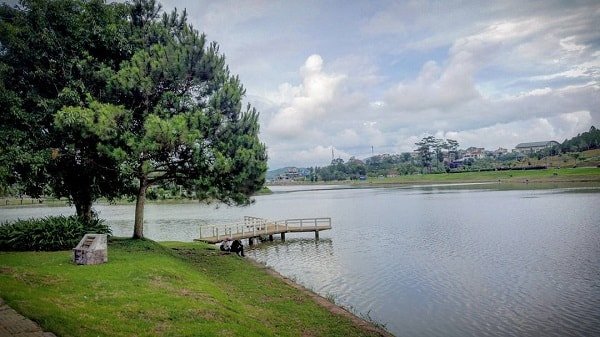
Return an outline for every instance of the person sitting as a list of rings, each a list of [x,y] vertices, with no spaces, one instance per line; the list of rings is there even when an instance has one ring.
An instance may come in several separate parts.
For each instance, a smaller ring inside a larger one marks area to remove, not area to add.
[[[243,245],[240,241],[241,240],[234,240],[230,247],[230,251],[236,253],[240,256],[245,257]]]
[[[232,245],[232,241],[231,237],[227,237],[224,241],[223,240],[220,246],[220,250],[226,252],[230,252],[231,250]]]

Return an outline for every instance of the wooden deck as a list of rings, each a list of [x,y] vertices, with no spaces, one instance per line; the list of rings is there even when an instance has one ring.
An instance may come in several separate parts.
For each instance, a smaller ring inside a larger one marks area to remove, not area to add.
[[[200,237],[194,241],[201,241],[209,243],[218,243],[229,237],[233,239],[248,239],[251,246],[254,239],[267,236],[270,240],[273,240],[273,235],[279,234],[284,241],[286,233],[305,232],[314,232],[317,239],[320,231],[331,229],[331,218],[312,218],[292,219],[278,220],[274,221],[260,218],[245,216],[243,222],[239,223],[205,226],[200,227]]]

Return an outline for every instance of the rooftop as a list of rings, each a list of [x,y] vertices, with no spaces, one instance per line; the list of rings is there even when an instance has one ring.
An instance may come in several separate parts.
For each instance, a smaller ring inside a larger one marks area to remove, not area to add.
[[[516,146],[516,148],[525,148],[540,147],[544,147],[554,145],[558,145],[559,143],[555,141],[543,141],[539,142],[535,142],[521,143]]]

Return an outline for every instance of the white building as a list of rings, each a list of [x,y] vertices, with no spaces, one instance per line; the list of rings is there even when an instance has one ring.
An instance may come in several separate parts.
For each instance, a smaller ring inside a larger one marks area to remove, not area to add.
[[[551,148],[555,146],[560,145],[558,142],[554,141],[544,141],[540,142],[519,143],[514,149],[518,152],[526,154],[533,153],[547,148]]]

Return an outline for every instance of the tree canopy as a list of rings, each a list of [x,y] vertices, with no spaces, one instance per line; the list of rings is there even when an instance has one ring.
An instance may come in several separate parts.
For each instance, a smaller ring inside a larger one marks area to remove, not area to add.
[[[563,142],[559,147],[563,153],[572,152],[582,151],[600,148],[600,131],[595,126],[591,126],[588,132],[585,132]]]
[[[238,77],[231,74],[216,43],[210,43],[187,22],[186,12],[161,13],[160,6],[153,1],[135,1],[131,4],[106,4],[101,1],[26,1],[18,8],[2,7],[0,71],[13,76],[11,81],[3,79],[0,89],[0,100],[9,103],[12,118],[2,122],[16,125],[17,137],[2,136],[1,141],[10,149],[1,153],[3,180],[20,182],[31,193],[40,193],[45,187],[58,196],[68,196],[77,205],[91,206],[91,202],[101,196],[133,195],[137,198],[134,237],[143,237],[143,210],[146,190],[149,186],[168,182],[183,185],[201,199],[216,199],[227,203],[246,204],[253,193],[262,187],[266,170],[266,148],[259,140],[258,112],[250,106],[243,107],[242,101],[245,91]],[[70,42],[58,38],[59,47],[50,49],[58,53],[67,53],[71,58],[47,54],[36,45],[23,47],[28,39],[34,37],[46,44],[47,36],[59,33],[72,38]],[[49,17],[63,15],[66,9],[71,16],[67,22],[56,24]],[[93,10],[105,14],[91,23],[86,19]],[[18,52],[40,62],[19,61]],[[47,71],[51,70],[41,79],[28,73]],[[67,63],[53,73],[54,61]],[[25,72],[16,71],[17,67],[25,67]],[[40,32],[39,23],[46,24]],[[24,146],[19,143],[30,139]],[[19,33],[24,28],[28,34]]]
[[[426,136],[415,144],[417,148],[416,152],[418,153],[423,168],[427,170],[428,174],[432,172],[432,165],[435,164],[438,166],[443,163],[444,157],[443,149],[454,157],[455,157],[459,145],[456,140],[448,139],[439,139],[432,136]]]
[[[97,150],[98,137],[90,134],[84,135],[61,129],[55,122],[55,114],[64,106],[86,106],[92,97],[102,99],[110,72],[115,71],[120,63],[131,55],[131,49],[126,38],[129,34],[128,7],[122,4],[107,5],[100,1],[39,1],[25,0],[15,7],[0,5],[0,105],[3,109],[0,130],[0,180],[5,184],[18,184],[24,193],[34,196],[51,193],[58,197],[68,197],[75,204],[78,215],[89,218],[91,214],[91,202],[102,195],[110,199],[128,191],[127,180],[118,169],[118,165],[107,154]]]

